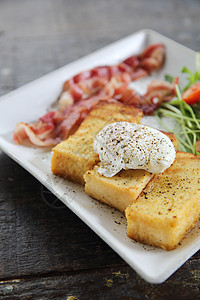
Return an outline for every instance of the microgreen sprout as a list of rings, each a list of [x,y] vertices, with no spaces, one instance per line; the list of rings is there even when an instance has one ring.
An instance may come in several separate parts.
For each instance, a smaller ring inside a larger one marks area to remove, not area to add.
[[[172,131],[166,124],[162,117],[172,118],[176,121],[176,125],[173,130],[176,136],[179,143],[179,150],[182,151],[189,152],[195,154],[200,154],[196,148],[196,143],[200,136],[200,119],[198,119],[192,107],[182,100],[180,88],[176,85],[175,87],[176,91],[176,98],[171,101],[167,103],[163,103],[159,109],[155,113],[156,117],[164,128],[171,133]],[[188,78],[189,82],[184,90],[189,87],[195,82],[200,79],[200,74],[197,70],[192,76],[192,72],[186,68],[181,69],[190,75]]]

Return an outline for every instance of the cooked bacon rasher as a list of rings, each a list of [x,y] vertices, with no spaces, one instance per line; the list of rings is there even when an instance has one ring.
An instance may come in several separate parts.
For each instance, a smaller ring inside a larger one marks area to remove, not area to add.
[[[27,124],[21,121],[16,127],[13,136],[16,144],[24,144],[28,141],[32,144],[40,147],[53,146],[65,139],[70,135],[74,133],[80,124],[99,101],[120,102],[140,108],[144,114],[152,114],[160,105],[164,101],[171,99],[175,94],[174,84],[156,80],[152,81],[148,87],[145,95],[138,94],[134,89],[130,88],[130,83],[140,78],[145,77],[158,70],[162,67],[165,59],[165,46],[162,44],[154,44],[146,48],[141,54],[132,56],[114,66],[101,66],[88,70],[82,72],[69,79],[63,84],[63,88],[57,103],[58,109],[54,111],[49,112],[43,116],[35,124]]]

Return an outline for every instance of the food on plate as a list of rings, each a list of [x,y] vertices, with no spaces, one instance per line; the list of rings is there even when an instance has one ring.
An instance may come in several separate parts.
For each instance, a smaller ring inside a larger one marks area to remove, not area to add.
[[[162,44],[154,44],[149,46],[141,53],[137,55],[133,55],[116,65],[110,66],[97,66],[92,69],[84,71],[74,76],[66,81],[63,86],[63,89],[59,98],[58,103],[60,109],[64,108],[68,105],[84,99],[88,99],[92,97],[99,97],[108,96],[120,100],[124,97],[123,93],[128,89],[130,82],[148,75],[154,71],[159,70],[162,66],[164,62],[165,58],[165,46]]]
[[[163,101],[167,101],[175,96],[175,87],[174,82],[170,83],[165,81],[155,80],[150,83],[145,94],[141,95],[131,87],[131,82],[148,75],[155,71],[159,70],[163,65],[165,58],[165,46],[162,44],[155,44],[149,46],[141,53],[128,58],[114,66],[99,66],[89,70],[84,71],[76,75],[69,79],[64,83],[62,92],[57,102],[57,109],[47,113],[34,123],[29,123],[21,122],[16,125],[13,136],[15,144],[33,145],[39,147],[52,147],[66,139],[76,131],[82,122],[88,115],[93,108],[102,100],[109,102],[118,102],[136,107],[142,110],[145,115],[153,114]]]
[[[126,122],[116,122],[106,126],[96,135],[94,142],[94,150],[99,156],[101,164],[98,170],[99,173],[107,177],[111,177],[115,175],[124,168],[124,170],[131,169],[142,169],[154,173],[158,173],[162,172],[172,164],[175,158],[176,152],[172,142],[167,136],[158,130],[155,129],[148,126]]]
[[[124,212],[126,208],[134,202],[142,191],[146,185],[153,176],[153,174],[148,172],[144,170],[130,170],[122,171],[112,177],[108,178],[104,176],[100,175],[98,171],[99,167],[97,164],[93,169],[88,171],[84,174],[85,186],[85,192],[90,196],[106,204],[119,210],[119,211]]]
[[[200,154],[200,55],[198,52],[196,55],[197,66],[197,70],[193,72],[186,67],[182,67],[182,73],[187,74],[186,83],[187,84],[182,87],[178,82],[180,80],[176,80],[171,76],[167,74],[166,79],[170,82],[177,82],[176,86],[175,84],[176,96],[173,100],[168,103],[162,103],[160,108],[156,110],[155,115],[162,125],[167,131],[171,130],[163,119],[163,117],[167,117],[170,120],[166,123],[171,123],[170,117],[173,121],[173,130],[179,142],[179,150],[195,154]]]
[[[25,144],[29,143],[38,147],[50,147],[54,146],[51,164],[53,174],[58,175],[85,186],[86,193],[98,200],[118,209],[126,215],[128,236],[133,239],[149,245],[157,246],[167,250],[175,249],[187,232],[196,225],[200,215],[200,176],[199,157],[193,154],[178,152],[178,141],[185,150],[197,154],[200,141],[200,131],[198,107],[200,93],[199,87],[200,73],[196,72],[194,76],[188,69],[184,69],[190,76],[190,84],[184,90],[180,91],[178,78],[170,78],[171,82],[154,80],[148,85],[145,93],[141,95],[133,87],[133,81],[149,75],[162,67],[165,60],[165,47],[162,43],[148,46],[142,53],[130,57],[114,66],[98,66],[75,75],[64,83],[62,91],[57,102],[57,109],[48,112],[35,123],[28,123],[21,122],[16,126],[13,137],[16,144]],[[161,132],[143,125],[139,125],[142,116],[156,113],[157,118],[161,115],[170,116],[176,119],[184,137],[177,135],[177,140],[172,133]],[[177,95],[173,101],[167,102]]]
[[[82,123],[74,135],[72,135],[66,140],[62,142],[53,148],[52,165],[52,171],[55,175],[59,175],[73,181],[80,183],[84,185],[83,175],[86,171],[91,169],[99,162],[99,158],[98,154],[94,152],[93,145],[95,137],[100,130],[108,124],[118,121],[123,121],[130,122],[139,123],[142,117],[142,112],[138,109],[134,107],[125,105],[118,103],[109,103],[102,101],[94,108],[86,119]]]
[[[49,147],[54,146],[62,141],[66,139],[76,131],[84,119],[88,116],[90,112],[102,99],[87,99],[89,100],[82,101],[69,106],[63,111],[58,110],[49,112],[42,117],[35,123],[31,123],[27,124],[23,122],[18,123],[16,126],[13,137],[16,144],[27,144],[28,141],[33,145],[43,147]],[[117,103],[114,99],[109,98],[107,101],[109,103]]]
[[[192,229],[199,220],[200,212],[200,157],[189,153],[181,152],[177,152],[176,158],[174,164],[164,172],[160,174],[155,174],[137,199],[131,206],[127,208],[125,212],[127,220],[127,232],[129,237],[135,240],[146,244],[160,247],[164,249],[169,250],[176,248],[188,231]]]
[[[100,162],[97,166],[96,164],[93,169],[87,171],[84,175],[85,185],[85,189],[86,193],[96,199],[109,205],[110,206],[114,207],[122,212],[124,212],[126,208],[134,202],[147,184],[153,176],[153,173],[141,169],[129,170],[122,170],[117,174],[113,176],[108,178],[101,175],[98,171],[101,164]],[[163,133],[172,141],[176,150],[178,149],[177,141],[174,135],[167,133]]]
[[[182,94],[182,98],[186,103],[190,105],[193,104],[197,103],[200,99],[200,82],[198,82],[194,84],[190,87]]]
[[[129,237],[144,243],[160,247],[169,250],[174,249],[182,239],[188,230],[192,228],[196,223],[200,212],[197,206],[198,193],[200,189],[198,185],[200,170],[198,166],[200,158],[192,154],[177,152],[177,157],[172,165],[162,173],[154,174],[144,170],[123,170],[112,177],[108,178],[99,174],[98,169],[100,165],[99,156],[94,150],[93,146],[95,138],[102,129],[109,124],[119,122],[139,123],[143,113],[138,109],[131,106],[115,103],[100,102],[97,106],[82,123],[76,133],[58,145],[53,149],[52,164],[52,172],[55,174],[85,185],[85,189],[88,194],[97,199],[126,213],[128,226],[127,231]],[[177,151],[177,143],[172,134],[169,136],[174,142]],[[186,191],[191,190],[195,200],[191,200],[191,195]],[[139,213],[134,203],[141,204]],[[190,204],[192,208],[189,215],[186,212]],[[159,231],[163,238],[158,242]],[[194,186],[190,185],[197,179],[198,179]],[[139,222],[142,230],[138,230]],[[137,227],[137,234],[133,229]],[[151,202],[147,199],[147,193]],[[142,223],[145,217],[146,223]]]

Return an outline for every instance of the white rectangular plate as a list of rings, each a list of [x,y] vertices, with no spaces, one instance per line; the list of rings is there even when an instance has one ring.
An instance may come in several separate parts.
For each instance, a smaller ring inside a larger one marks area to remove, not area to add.
[[[17,162],[33,175],[65,204],[89,226],[115,251],[137,272],[146,280],[152,283],[161,283],[164,281],[200,248],[200,236],[198,226],[191,232],[175,250],[169,251],[142,245],[127,238],[126,233],[126,221],[121,213],[94,200],[85,194],[83,187],[59,178],[52,175],[50,169],[51,151],[44,149],[31,148],[14,144],[12,138],[12,133],[17,123],[21,121],[28,122],[32,121],[43,115],[55,100],[59,94],[63,83],[66,79],[79,72],[99,65],[114,64],[133,54],[139,53],[148,44],[160,42],[166,44],[167,58],[164,67],[160,72],[153,76],[163,78],[164,74],[179,75],[183,64],[193,70],[195,69],[195,52],[176,43],[151,30],[142,30],[122,40],[104,48],[77,61],[61,68],[35,81],[4,96],[0,100],[0,146],[3,151]],[[157,126],[154,117],[144,118],[143,123],[148,123],[148,125]]]

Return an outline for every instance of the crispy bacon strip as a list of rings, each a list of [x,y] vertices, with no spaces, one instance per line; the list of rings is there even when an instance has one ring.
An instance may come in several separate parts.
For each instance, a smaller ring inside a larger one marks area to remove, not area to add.
[[[58,110],[49,112],[42,117],[35,124],[28,124],[21,122],[16,126],[13,137],[16,144],[23,144],[27,141],[36,146],[53,146],[65,139],[70,135],[74,133],[85,118],[97,103],[102,100],[107,101],[121,102],[125,104],[132,105],[141,109],[146,114],[152,114],[162,101],[172,98],[174,95],[174,86],[167,83],[158,81],[153,81],[149,86],[145,95],[140,95],[133,90],[129,88],[130,82],[148,75],[152,72],[157,70],[162,67],[165,57],[165,48],[163,44],[157,44],[147,47],[140,55],[134,55],[126,59],[122,62],[115,66],[100,66],[80,73],[69,79],[64,83],[62,92],[58,101]]]
[[[68,138],[72,134],[76,131],[81,123],[97,103],[101,101],[112,102],[116,102],[116,100],[108,98],[108,99],[104,98],[100,99],[96,97],[92,99],[87,100],[76,103],[68,107],[63,111],[53,111],[49,112],[42,117],[34,124],[29,124],[22,122],[18,123],[15,129],[13,136],[14,142],[17,144],[25,144],[30,143],[36,146],[40,147],[44,147],[53,146],[57,144],[63,140]]]
[[[133,89],[124,89],[121,93],[121,97],[118,101],[125,103],[125,104],[134,106],[142,110],[144,115],[149,115],[153,114],[156,109],[160,106],[162,102],[167,101],[173,98],[176,94],[175,87],[175,83],[170,83],[163,81],[157,80],[153,80],[149,85],[147,91],[143,96],[138,93]]]
[[[96,67],[90,70],[87,70],[76,75],[68,80],[64,83],[62,92],[59,98],[58,105],[60,109],[64,109],[66,105],[70,105],[73,101],[74,102],[80,101],[84,99],[88,99],[93,96],[99,94],[103,89],[105,95],[109,95],[112,97],[119,93],[112,93],[114,94],[107,93],[109,89],[108,86],[110,87],[110,83],[114,79],[118,84],[117,89],[120,85],[124,86],[124,82],[128,83],[143,77],[147,76],[153,72],[161,68],[164,62],[165,58],[165,48],[163,44],[155,44],[148,47],[140,54],[131,56],[122,62],[115,66],[104,66]],[[115,88],[115,85],[112,87]]]

